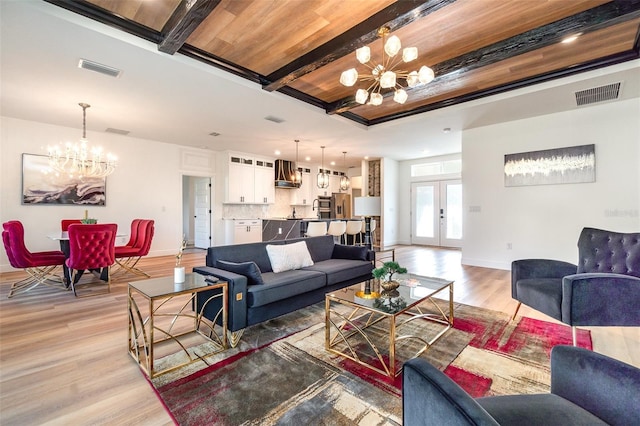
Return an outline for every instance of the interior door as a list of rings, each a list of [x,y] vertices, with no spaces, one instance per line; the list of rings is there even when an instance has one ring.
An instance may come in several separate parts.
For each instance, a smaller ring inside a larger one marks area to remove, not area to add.
[[[194,178],[194,246],[198,248],[207,248],[211,246],[211,232],[210,228],[211,220],[211,178]]]
[[[461,181],[416,182],[411,184],[412,224],[411,240],[412,244],[453,247],[461,247],[462,241],[462,188]]]

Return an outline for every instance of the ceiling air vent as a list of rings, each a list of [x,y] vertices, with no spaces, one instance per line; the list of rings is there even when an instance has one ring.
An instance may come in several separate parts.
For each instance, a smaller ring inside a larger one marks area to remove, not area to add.
[[[598,87],[597,87],[575,92],[577,106],[581,106],[616,99],[619,97],[621,83],[620,82]]]
[[[91,61],[84,59],[80,59],[78,67],[84,69],[97,72],[111,77],[119,77],[122,72],[121,70]]]
[[[269,115],[269,116],[263,118],[266,120],[271,121],[278,124],[284,122],[285,120],[281,118]]]
[[[108,128],[104,131],[107,133],[112,133],[122,135],[127,135],[131,132],[130,131],[112,128]]]

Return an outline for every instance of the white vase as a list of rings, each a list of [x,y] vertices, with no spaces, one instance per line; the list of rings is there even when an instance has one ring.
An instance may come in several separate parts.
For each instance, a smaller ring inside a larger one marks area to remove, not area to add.
[[[174,283],[183,283],[185,280],[185,267],[175,267],[174,270]]]

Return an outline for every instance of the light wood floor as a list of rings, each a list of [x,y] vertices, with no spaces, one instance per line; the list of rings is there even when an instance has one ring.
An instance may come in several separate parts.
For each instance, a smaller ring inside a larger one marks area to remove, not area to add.
[[[81,299],[74,298],[72,293],[44,287],[39,287],[24,295],[7,299],[10,284],[22,276],[22,272],[0,273],[0,425],[96,425],[100,424],[157,425],[173,423],[139,369],[127,352],[127,282],[137,278],[126,276],[115,281],[110,294]],[[460,251],[418,247],[398,247],[395,258],[413,273],[455,279],[454,293],[456,302],[512,313],[516,305],[510,294],[510,273],[506,271],[460,265]],[[591,330],[595,350],[640,367],[640,328],[600,328]],[[155,277],[172,275],[173,256],[142,259],[142,269]],[[204,251],[184,254],[183,262],[187,268],[204,264]],[[546,320],[551,319],[524,306],[519,314]]]

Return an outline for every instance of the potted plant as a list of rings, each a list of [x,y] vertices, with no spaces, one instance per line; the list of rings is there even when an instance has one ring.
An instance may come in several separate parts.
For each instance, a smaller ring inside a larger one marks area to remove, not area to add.
[[[373,277],[380,280],[380,286],[386,291],[391,291],[395,289],[399,286],[398,282],[393,280],[394,274],[402,274],[407,273],[407,269],[400,266],[398,262],[391,261],[383,263],[382,267],[377,268],[372,271]]]

